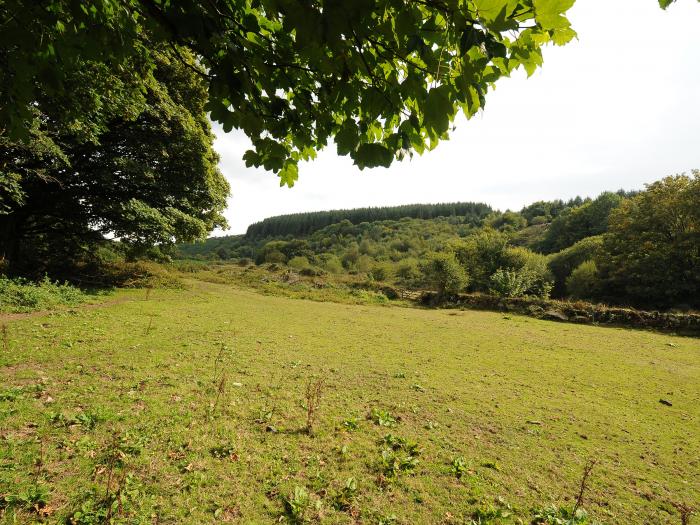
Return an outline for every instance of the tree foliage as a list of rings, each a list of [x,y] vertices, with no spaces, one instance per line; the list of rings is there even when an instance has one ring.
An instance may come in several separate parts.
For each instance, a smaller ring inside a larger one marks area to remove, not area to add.
[[[9,200],[3,194],[3,209],[0,218],[1,254],[13,264],[40,270],[47,261],[72,261],[108,234],[131,246],[143,248],[201,238],[215,227],[226,225],[222,213],[229,187],[217,167],[218,157],[212,150],[213,137],[204,110],[206,87],[202,80],[171,51],[163,52],[151,51],[155,66],[147,82],[140,85],[136,98],[104,100],[98,94],[105,84],[114,84],[117,95],[123,92],[123,84],[131,82],[131,72],[105,68],[98,64],[85,63],[85,69],[74,78],[65,77],[83,97],[94,97],[96,120],[86,127],[79,122],[65,119],[67,108],[62,97],[54,99],[42,91],[43,110],[35,109],[36,116],[27,142],[0,135],[0,178],[15,191]]]
[[[573,245],[580,240],[590,236],[600,235],[606,231],[608,226],[608,218],[612,210],[616,208],[623,199],[623,195],[617,193],[605,192],[592,201],[587,201],[580,206],[566,209],[559,214],[552,222],[538,248],[545,253],[554,253]]]
[[[428,256],[425,261],[422,262],[420,267],[426,282],[433,286],[437,291],[439,297],[444,297],[456,294],[460,292],[465,288],[469,281],[468,275],[452,253],[433,253]]]
[[[671,305],[675,304],[700,305],[700,171],[695,171],[692,176],[680,175],[669,177],[649,185],[645,191],[625,201],[611,214],[609,231],[605,234],[602,249],[596,260],[606,287],[606,295],[624,297],[638,304]]]
[[[199,60],[193,67],[207,81],[209,115],[226,129],[243,129],[254,145],[243,157],[249,166],[260,166],[279,173],[282,184],[292,185],[297,178],[299,160],[313,158],[332,138],[340,155],[349,155],[358,167],[389,166],[395,158],[430,149],[447,136],[458,110],[471,117],[484,106],[486,94],[498,79],[522,67],[531,75],[542,63],[542,47],[548,43],[565,44],[576,35],[565,15],[575,0],[358,0],[351,2],[336,0],[225,0],[164,2],[153,0],[93,0],[89,2],[8,0],[2,6],[0,53],[0,116],[3,128],[14,137],[29,137],[35,104],[45,91],[53,99],[66,92],[66,86],[86,61],[121,66],[134,60],[153,70],[153,50],[163,44],[187,47]],[[86,124],[78,97],[73,97],[66,113]],[[106,99],[107,89],[97,95]]]

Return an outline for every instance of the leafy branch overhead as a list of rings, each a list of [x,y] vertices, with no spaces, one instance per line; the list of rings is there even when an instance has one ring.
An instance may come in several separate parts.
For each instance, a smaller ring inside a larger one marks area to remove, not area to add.
[[[542,62],[542,47],[549,43],[564,45],[576,36],[565,14],[575,0],[204,0],[91,0],[87,2],[8,0],[0,12],[0,57],[2,65],[0,104],[0,128],[14,137],[28,136],[38,85],[51,96],[64,92],[66,78],[86,60],[120,65],[137,57],[144,64],[152,62],[151,50],[165,44],[189,49],[199,60],[193,67],[207,81],[210,117],[228,131],[241,128],[251,140],[254,147],[243,156],[248,166],[260,166],[279,174],[282,185],[293,185],[298,175],[298,161],[311,158],[332,140],[340,155],[349,155],[359,168],[390,165],[394,160],[430,149],[446,138],[459,109],[469,117],[484,107],[487,92],[499,78],[523,67],[530,76]]]

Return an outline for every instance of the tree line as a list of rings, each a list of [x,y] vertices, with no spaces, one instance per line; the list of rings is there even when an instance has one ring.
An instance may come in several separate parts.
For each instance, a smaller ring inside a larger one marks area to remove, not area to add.
[[[491,207],[482,203],[462,202],[454,203],[426,204],[414,204],[386,207],[374,207],[325,211],[289,214],[267,218],[262,221],[250,225],[247,229],[246,238],[253,240],[267,237],[291,235],[296,236],[305,236],[330,225],[346,220],[354,224],[369,222],[389,220],[398,220],[404,218],[431,219],[439,217],[459,217],[462,222],[476,225],[493,211]]]

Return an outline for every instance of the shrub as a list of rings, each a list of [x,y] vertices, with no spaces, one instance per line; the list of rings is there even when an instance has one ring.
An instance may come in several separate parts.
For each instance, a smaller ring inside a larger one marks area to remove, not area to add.
[[[491,277],[491,284],[490,291],[495,295],[506,297],[519,297],[524,295],[530,285],[530,280],[527,272],[516,270],[499,268]]]
[[[392,265],[388,263],[376,263],[371,269],[369,273],[372,278],[377,281],[385,281],[390,280],[394,272]]]
[[[603,242],[603,236],[595,236],[586,238],[563,250],[550,256],[548,266],[552,273],[554,278],[554,287],[553,292],[556,298],[566,295],[566,280],[570,276],[574,269],[586,261],[595,258],[601,247]]]
[[[88,297],[81,290],[66,283],[53,282],[47,277],[36,283],[21,278],[11,279],[0,276],[0,311],[23,312],[50,308],[61,305],[74,305],[84,301]]]
[[[463,290],[467,285],[469,281],[468,277],[464,269],[457,261],[453,254],[449,253],[434,253],[424,262],[420,266],[426,281],[436,288],[439,297],[443,297],[447,295],[453,295]]]
[[[593,260],[589,260],[580,264],[571,274],[566,280],[566,285],[567,291],[571,297],[578,299],[589,299],[594,298],[599,294],[600,288],[600,280],[598,276],[598,270],[596,264]]]
[[[287,264],[291,267],[295,269],[299,270],[310,267],[309,261],[306,257],[302,256],[298,256],[292,258]]]
[[[420,278],[421,274],[417,261],[414,259],[406,259],[397,264],[396,270],[396,278],[400,283],[412,285]]]
[[[322,268],[330,273],[334,273],[335,274],[343,272],[343,265],[338,257],[334,255],[330,254],[323,254],[320,256],[321,264]]]

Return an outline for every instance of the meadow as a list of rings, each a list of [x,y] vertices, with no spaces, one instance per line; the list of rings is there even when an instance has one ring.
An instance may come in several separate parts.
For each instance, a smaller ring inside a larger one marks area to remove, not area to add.
[[[79,307],[4,319],[0,344],[0,523],[370,523],[374,524],[597,523],[691,523],[691,510],[700,506],[700,340],[644,331],[565,324],[491,312],[410,308],[397,304],[342,304],[268,295],[227,284],[189,280],[186,289],[119,290],[101,306]]]

